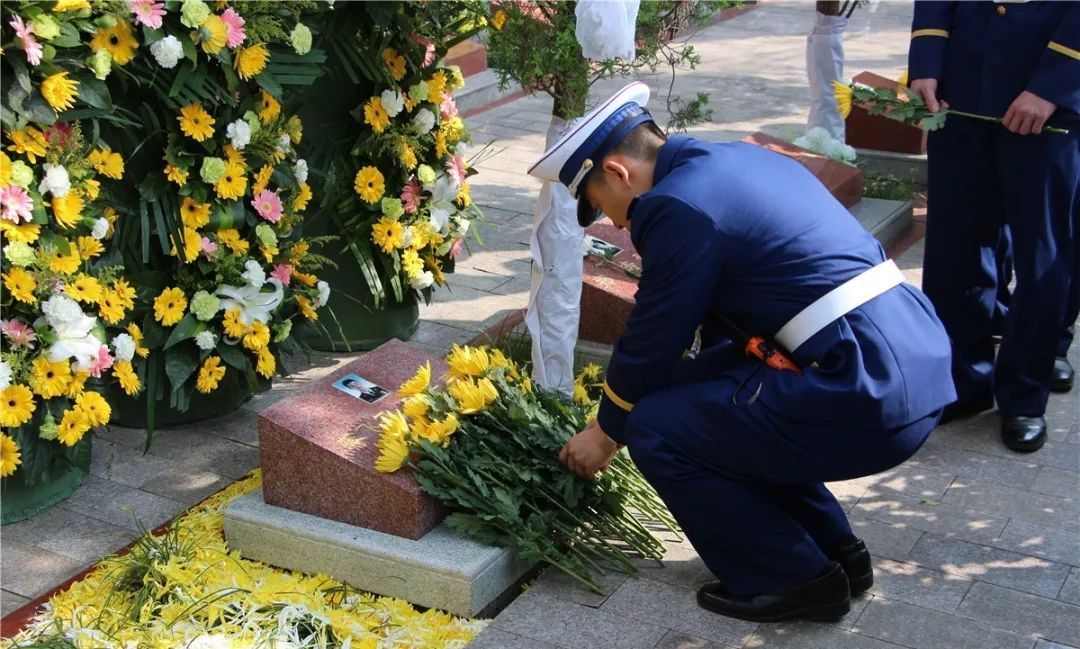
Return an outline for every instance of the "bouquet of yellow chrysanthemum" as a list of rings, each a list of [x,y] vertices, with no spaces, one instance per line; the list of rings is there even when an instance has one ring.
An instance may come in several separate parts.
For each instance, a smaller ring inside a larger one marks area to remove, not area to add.
[[[79,125],[59,124],[43,130],[28,124],[5,133],[4,151],[0,151],[0,238],[2,242],[3,318],[0,323],[0,479],[13,476],[29,486],[76,466],[86,469],[88,431],[109,422],[111,408],[99,394],[86,390],[87,380],[115,380],[121,389],[133,395],[141,389],[140,380],[131,363],[139,349],[128,332],[107,334],[107,326],[119,323],[134,305],[135,291],[124,275],[118,256],[105,250],[118,217],[105,199],[108,188],[125,175],[122,158],[103,145],[89,146]]]
[[[389,473],[410,466],[421,488],[454,508],[447,523],[487,544],[516,546],[524,558],[554,564],[595,591],[600,589],[593,576],[606,568],[632,573],[634,569],[625,552],[656,559],[662,555],[662,544],[642,523],[639,514],[675,530],[675,521],[627,457],[620,454],[593,483],[569,471],[558,459],[559,450],[572,435],[583,429],[595,410],[603,384],[600,367],[589,364],[578,374],[572,402],[568,403],[556,395],[534,390],[527,372],[497,349],[455,346],[446,358],[449,370],[444,386],[434,384],[428,363],[397,392],[403,399],[400,409],[381,415],[376,469]]]

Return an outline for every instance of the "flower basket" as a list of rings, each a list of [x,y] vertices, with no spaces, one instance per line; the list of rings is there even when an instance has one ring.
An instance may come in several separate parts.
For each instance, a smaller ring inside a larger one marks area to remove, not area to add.
[[[235,369],[226,372],[217,389],[210,394],[203,394],[193,390],[187,410],[183,411],[171,406],[167,398],[162,398],[156,401],[154,415],[156,428],[184,425],[226,415],[238,409],[252,397],[253,392],[248,381]],[[104,394],[113,408],[112,423],[119,426],[141,429],[148,427],[147,390],[133,397],[126,394],[116,383],[105,386]],[[260,387],[259,392],[269,388],[269,380],[266,385]]]
[[[0,480],[0,524],[6,525],[34,517],[71,496],[82,483],[91,461],[91,434],[86,434],[73,446],[69,447],[52,444],[35,444],[31,437],[36,435],[42,421],[39,415],[22,427],[10,431],[22,450],[22,469]]]

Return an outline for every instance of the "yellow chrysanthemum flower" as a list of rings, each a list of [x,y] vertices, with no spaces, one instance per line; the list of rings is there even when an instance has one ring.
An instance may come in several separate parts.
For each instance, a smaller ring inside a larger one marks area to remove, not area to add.
[[[70,109],[75,106],[75,100],[78,96],[78,80],[68,78],[68,71],[62,71],[49,76],[42,81],[40,88],[42,95],[49,104],[58,112]]]
[[[113,63],[122,66],[127,64],[134,58],[135,52],[139,45],[133,34],[129,25],[125,22],[117,22],[114,26],[99,30],[93,36],[90,45],[92,52],[104,49],[110,53]]]
[[[456,197],[456,201],[458,202],[459,206],[463,208],[468,207],[472,204],[471,195],[471,188],[469,184],[465,182],[461,187]]]
[[[313,196],[310,186],[306,183],[300,183],[298,191],[293,202],[293,209],[297,212],[301,212],[305,210]]]
[[[379,97],[372,97],[364,104],[364,122],[372,127],[375,133],[382,133],[389,123],[389,116]]]
[[[24,385],[12,384],[5,388],[0,394],[0,417],[0,425],[7,427],[16,427],[28,422],[36,408],[31,390]]]
[[[270,331],[266,324],[260,321],[254,321],[248,329],[243,338],[243,346],[252,351],[257,351],[263,349],[269,344],[270,338]]]
[[[435,145],[434,149],[436,156],[441,159],[449,155],[449,150],[447,142],[446,130],[440,127],[437,131],[435,137]]]
[[[64,359],[54,362],[50,361],[46,355],[41,355],[36,358],[32,364],[32,369],[29,382],[33,392],[47,399],[66,394],[71,377],[71,372],[68,360]]]
[[[215,120],[199,103],[192,103],[181,108],[181,113],[178,119],[183,133],[198,142],[202,142],[213,136]]]
[[[164,171],[167,179],[177,185],[177,187],[184,187],[187,182],[189,172],[183,169],[167,163]]]
[[[292,279],[308,287],[315,286],[318,280],[316,276],[312,274],[294,271],[292,275]]]
[[[79,274],[72,282],[68,282],[64,288],[65,293],[74,299],[80,302],[95,304],[102,298],[102,287],[97,279],[84,274]]]
[[[400,161],[403,167],[407,170],[412,170],[417,166],[418,162],[417,156],[414,148],[405,142],[404,141],[401,148]]]
[[[372,166],[365,166],[358,171],[354,180],[354,188],[357,194],[367,203],[372,204],[379,202],[383,197],[385,190],[385,183],[383,174],[376,168]]]
[[[208,394],[216,390],[221,380],[225,375],[227,368],[221,364],[221,358],[215,355],[207,358],[204,362],[199,371],[196,382],[196,390],[204,394]]]
[[[228,34],[228,27],[221,17],[212,13],[199,25],[198,34],[202,49],[208,54],[216,54],[227,44]]]
[[[304,295],[296,295],[296,301],[300,312],[308,321],[314,321],[318,319],[317,311],[313,308],[309,300]]]
[[[12,296],[15,300],[29,304],[33,304],[37,301],[34,292],[37,287],[37,283],[33,275],[22,268],[12,266],[10,270],[2,275],[4,286],[7,290],[8,294]]]
[[[91,391],[86,391],[77,397],[74,410],[84,417],[91,427],[103,426],[108,423],[111,416],[111,408],[104,397],[97,392]]]
[[[50,271],[60,274],[69,275],[77,272],[82,260],[77,246],[68,242],[68,254],[63,254],[59,247],[53,248],[48,252],[48,267]]]
[[[184,293],[181,289],[174,287],[163,290],[161,294],[154,299],[154,309],[155,319],[165,326],[171,326],[182,320],[187,304],[187,300]]]
[[[522,379],[519,385],[521,392],[527,394],[532,392],[532,382],[530,377],[526,376],[522,378]]]
[[[293,115],[288,118],[286,125],[287,132],[293,145],[297,145],[300,144],[303,138],[303,125],[301,120],[298,115]]]
[[[900,86],[907,87],[909,83],[909,71],[905,70],[900,76],[898,83]]]
[[[98,256],[104,252],[104,246],[100,241],[89,236],[81,236],[77,238],[77,246],[81,257],[88,260]]]
[[[273,354],[267,346],[257,352],[257,359],[256,372],[265,378],[270,379],[273,375],[276,368],[276,360]]]
[[[247,179],[244,166],[234,162],[228,162],[219,182],[215,184],[215,191],[220,198],[228,200],[234,200],[243,198],[247,189]]]
[[[92,201],[97,200],[100,193],[100,183],[97,179],[86,179],[83,184],[83,190],[86,197]]]
[[[431,405],[427,397],[423,395],[415,395],[405,399],[402,403],[402,411],[409,419],[425,419]]]
[[[131,336],[136,347],[136,354],[141,357],[146,358],[149,354],[149,348],[142,346],[143,336],[141,329],[136,323],[129,323],[127,330],[128,334]]]
[[[238,74],[242,79],[247,80],[261,73],[265,68],[270,58],[269,52],[264,44],[260,43],[248,47],[239,49],[235,56],[235,67]]]
[[[57,1],[53,8],[54,12],[58,13],[79,11],[85,9],[91,9],[91,6],[87,0],[57,0]]]
[[[273,167],[267,164],[262,166],[253,178],[252,194],[258,194],[266,189],[269,181],[273,172]]]
[[[579,405],[586,406],[590,405],[591,400],[585,387],[579,383],[574,383],[573,392],[572,396],[573,402]]]
[[[429,101],[438,104],[442,101],[442,94],[446,88],[447,84],[446,74],[443,70],[439,70],[427,81]]]
[[[91,425],[84,415],[74,409],[69,409],[64,415],[59,425],[57,437],[58,441],[67,446],[71,447],[78,443],[90,429]]]
[[[400,81],[406,75],[406,62],[403,56],[399,55],[395,49],[391,48],[387,48],[382,53],[382,57],[384,62],[390,71],[395,81]]]
[[[403,227],[399,221],[393,220],[386,217],[381,217],[372,227],[372,239],[385,253],[389,253],[398,248],[403,241],[404,231]]]
[[[0,478],[5,478],[13,474],[21,463],[21,454],[18,445],[13,438],[4,433],[0,433]]]
[[[61,227],[65,229],[71,228],[78,224],[82,218],[82,212],[85,206],[85,203],[80,192],[76,189],[72,188],[62,197],[52,197],[51,204],[54,216]]]
[[[121,387],[128,396],[136,396],[141,389],[141,383],[130,361],[118,361],[112,366],[113,374],[117,379]]]
[[[93,151],[89,154],[88,159],[91,164],[97,171],[110,178],[115,179],[122,179],[124,172],[124,163],[122,158],[118,153],[107,150],[98,149]]]
[[[446,358],[451,376],[455,378],[480,377],[485,375],[491,367],[490,357],[486,349],[482,347],[462,346],[454,344]]]
[[[429,362],[425,362],[425,364],[419,368],[415,375],[401,385],[396,394],[401,397],[409,397],[420,393],[426,390],[430,384],[431,374],[431,367]]]
[[[246,254],[249,248],[249,242],[242,238],[237,230],[232,228],[218,230],[217,235],[218,242],[234,252],[240,254]]]
[[[228,337],[234,339],[240,339],[247,333],[247,326],[241,321],[240,317],[241,311],[237,306],[225,312],[223,319],[223,330]]]
[[[472,414],[486,409],[488,405],[498,398],[498,393],[493,383],[488,378],[480,378],[479,380],[467,379],[460,379],[452,381],[447,391],[458,405],[458,411],[462,414]]]
[[[70,399],[76,399],[81,395],[85,388],[85,384],[89,377],[89,372],[87,371],[81,370],[74,372],[68,385],[65,396]]]
[[[98,301],[98,312],[100,317],[106,322],[110,324],[115,324],[122,320],[125,314],[125,308],[122,301],[115,291],[106,289],[102,293],[101,297]]]
[[[8,131],[7,135],[11,143],[6,149],[20,155],[24,155],[31,164],[36,164],[38,158],[44,158],[47,144],[43,133],[32,126],[28,126],[22,130]]]
[[[115,232],[115,226],[118,219],[118,214],[113,207],[109,206],[104,208],[102,212],[103,216],[109,223],[109,228],[106,234],[106,239],[111,238]]]
[[[505,10],[499,8],[491,18],[489,23],[497,30],[501,30],[506,22],[507,16]]]
[[[259,113],[260,120],[265,124],[274,119],[280,114],[280,105],[276,99],[270,94],[262,89],[260,102],[261,106]]]
[[[457,416],[450,412],[442,421],[437,420],[429,422],[425,428],[424,437],[433,443],[442,445],[444,446],[448,444],[453,433],[456,432],[459,422]]]
[[[122,278],[115,281],[112,287],[112,290],[126,309],[130,309],[134,307],[134,298],[136,294],[135,289]],[[130,334],[132,335],[134,339],[134,334]]]
[[[838,110],[842,117],[846,119],[849,116],[852,109],[852,100],[853,92],[850,86],[839,81],[832,81],[834,92],[834,96],[837,104]]]
[[[408,446],[403,436],[384,436],[379,439],[377,446],[380,453],[375,462],[375,467],[378,472],[387,473],[392,473],[407,465],[409,454]]]
[[[207,203],[200,203],[194,200],[189,197],[185,197],[182,203],[181,210],[181,219],[184,226],[191,228],[200,228],[208,224],[210,219],[211,204]]]
[[[11,184],[11,179],[12,161],[6,154],[0,151],[0,187],[5,187]]]
[[[183,227],[183,254],[182,256],[184,263],[192,263],[197,259],[201,251],[201,237],[196,229],[189,227]]]
[[[401,259],[401,265],[407,277],[411,279],[418,277],[423,273],[424,263],[420,257],[416,250],[410,248],[403,253]]]

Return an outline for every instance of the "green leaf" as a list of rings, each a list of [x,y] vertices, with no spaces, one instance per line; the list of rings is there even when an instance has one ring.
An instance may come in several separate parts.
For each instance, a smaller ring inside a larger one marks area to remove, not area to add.
[[[247,358],[237,345],[229,345],[224,340],[220,340],[216,348],[218,353],[224,363],[243,372],[247,370],[248,366]]]
[[[55,47],[68,48],[80,47],[82,44],[77,28],[73,25],[65,22],[61,24],[60,34],[48,42]]]
[[[32,91],[32,86],[26,64],[14,57],[6,57],[9,62],[12,66],[14,70],[16,79],[20,87],[28,94]]]
[[[197,320],[194,314],[188,313],[172,330],[169,336],[164,343],[163,349],[168,350],[180,342],[186,340],[193,338],[198,332],[201,323]]]
[[[92,76],[81,74],[75,74],[74,76],[80,83],[78,90],[79,95],[79,99],[91,107],[103,110],[109,110],[112,106],[111,97],[108,88],[104,82]]]
[[[165,370],[173,390],[180,388],[195,371],[199,364],[199,356],[197,348],[192,344],[179,347],[174,347],[165,352]]]
[[[51,125],[56,122],[57,116],[56,111],[50,106],[39,92],[35,91],[24,103],[24,109],[29,119],[42,125],[47,126]]]

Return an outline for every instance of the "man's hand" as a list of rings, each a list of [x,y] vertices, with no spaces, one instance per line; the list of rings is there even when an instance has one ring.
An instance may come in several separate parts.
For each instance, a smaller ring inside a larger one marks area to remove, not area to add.
[[[1046,122],[1057,108],[1056,104],[1042,98],[1035,94],[1025,90],[1013,102],[1003,118],[1003,124],[1008,130],[1021,135],[1040,134]]]
[[[912,80],[909,85],[910,89],[921,97],[931,111],[936,112],[949,106],[946,102],[939,102],[937,95],[938,80],[933,78],[923,78]]]
[[[583,430],[569,440],[560,451],[559,458],[571,471],[585,478],[593,480],[597,472],[607,467],[620,448],[612,439],[607,436],[595,420]]]

